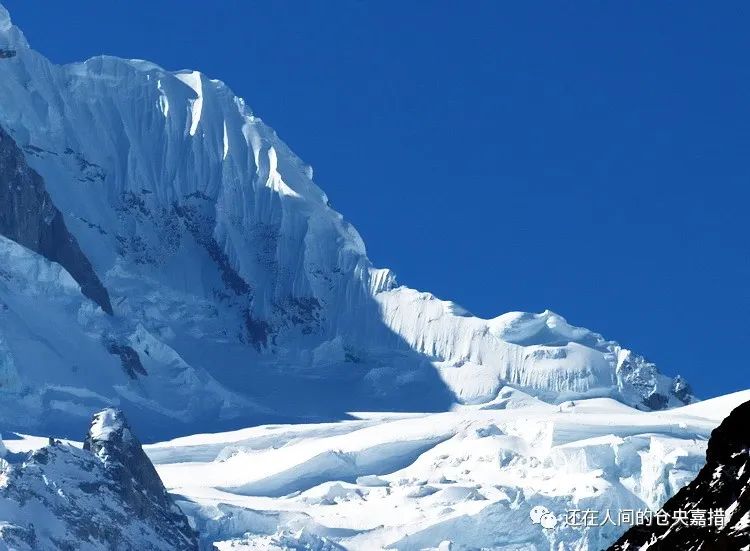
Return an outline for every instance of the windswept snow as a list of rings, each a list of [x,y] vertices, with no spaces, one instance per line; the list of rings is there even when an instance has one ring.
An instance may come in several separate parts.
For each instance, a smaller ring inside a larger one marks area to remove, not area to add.
[[[710,419],[718,423],[726,417],[730,411],[739,404],[750,400],[750,389],[748,389],[693,404],[674,410],[674,413],[678,413],[683,416],[692,416]]]
[[[517,407],[500,409],[465,406],[446,413],[401,415],[358,414],[359,419],[335,423],[261,426],[227,433],[196,435],[144,447],[168,489],[181,497],[180,506],[192,517],[202,533],[204,544],[217,542],[219,549],[341,549],[371,551],[380,549],[417,550],[447,548],[457,551],[481,548],[507,550],[586,549],[605,548],[628,527],[609,525],[587,529],[559,524],[552,531],[531,523],[529,512],[540,504],[562,519],[568,510],[589,508],[615,515],[622,509],[641,510],[656,509],[694,477],[704,463],[706,440],[720,419],[745,399],[744,392],[704,402],[710,417],[697,416],[693,406],[662,412],[641,412],[610,399],[593,399],[549,405],[508,387],[499,393]]]

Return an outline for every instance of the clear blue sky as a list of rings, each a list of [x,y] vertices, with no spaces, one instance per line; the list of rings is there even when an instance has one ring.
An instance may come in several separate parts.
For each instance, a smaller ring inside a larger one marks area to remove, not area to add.
[[[2,0],[34,46],[56,62],[74,61],[100,53],[150,59],[170,69],[195,68],[226,82],[310,164],[334,206],[360,229],[375,264],[394,268],[403,283],[457,301],[478,315],[493,316],[509,310],[556,310],[572,322],[598,331],[655,360],[666,373],[684,373],[702,398],[750,386],[750,247],[747,215],[750,177],[750,5],[744,2],[589,2],[257,1],[131,0],[127,2]]]

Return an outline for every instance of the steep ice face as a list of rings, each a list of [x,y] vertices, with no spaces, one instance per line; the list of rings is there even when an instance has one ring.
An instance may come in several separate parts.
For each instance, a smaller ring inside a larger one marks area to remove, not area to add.
[[[118,405],[130,413],[150,411],[133,422],[161,434],[185,431],[179,425],[205,418],[207,427],[276,418],[339,418],[348,410],[445,410],[454,402],[479,403],[493,400],[502,386],[510,384],[552,402],[587,396],[609,396],[647,408],[662,408],[692,400],[689,388],[660,374],[653,364],[588,330],[572,327],[556,314],[507,314],[491,320],[476,318],[455,304],[397,285],[392,271],[372,268],[359,233],[328,205],[326,194],[312,181],[312,171],[225,84],[194,71],[169,72],[149,62],[102,56],[66,66],[55,66],[31,48],[3,9],[0,13],[0,47],[14,50],[14,56],[0,59],[0,124],[42,183],[46,194],[111,302],[112,320],[83,297],[64,299],[45,292],[44,304],[67,329],[64,335],[35,316],[18,283],[24,274],[15,273],[13,286],[0,289],[7,308],[0,311],[0,376],[16,376],[10,389],[19,407],[13,422],[63,427],[96,406]],[[29,343],[44,342],[46,374],[41,372],[38,353]],[[90,297],[74,268],[53,257]],[[14,175],[0,173],[4,184]]]
[[[26,426],[44,427],[47,434],[74,434],[74,425],[84,423],[92,410],[123,402],[142,403],[143,408],[133,408],[135,420],[144,427],[149,438],[160,431],[159,426],[168,428],[181,423],[195,424],[207,410],[213,410],[218,419],[233,415],[262,416],[263,410],[221,386],[204,371],[187,365],[173,349],[159,341],[141,326],[133,328],[128,321],[111,317],[82,295],[79,285],[65,269],[15,242],[0,236],[0,413],[4,430]],[[124,355],[128,349],[141,362],[148,376],[133,376],[124,369],[123,360],[113,349]]]
[[[483,320],[469,315],[453,303],[439,300],[427,293],[421,293],[403,287],[375,295],[386,324],[413,348],[433,359],[443,379],[462,403],[482,403],[494,399],[502,385],[508,384],[528,390],[548,401],[559,402],[584,396],[612,396],[631,404],[658,410],[683,403],[672,387],[682,389],[683,380],[674,381],[660,374],[652,363],[594,332],[569,325],[561,316],[549,311],[538,314],[511,312],[490,320]],[[688,403],[692,397],[689,389],[683,389],[682,398]]]

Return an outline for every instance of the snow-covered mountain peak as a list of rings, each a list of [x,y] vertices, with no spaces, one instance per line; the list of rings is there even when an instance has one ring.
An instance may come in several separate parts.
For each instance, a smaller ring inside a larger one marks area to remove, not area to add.
[[[13,24],[10,14],[6,8],[0,3],[0,48],[28,48],[29,46],[25,36],[19,28]]]
[[[123,413],[119,410],[112,408],[108,408],[95,414],[88,434],[88,438],[95,441],[110,441],[115,439],[130,438],[129,426],[127,424]]]
[[[536,340],[550,344],[556,341],[563,342],[568,341],[580,342],[588,338],[596,340],[603,340],[601,336],[586,329],[572,326],[561,316],[549,310],[546,310],[538,314],[522,312],[510,312],[489,320],[488,324],[494,335],[506,341],[521,344]]]
[[[10,13],[8,11],[1,3],[0,6],[0,32],[5,32],[12,26],[12,22],[10,17]]]
[[[654,365],[594,332],[572,326],[555,313],[510,313],[487,321],[431,294],[397,286],[393,271],[373,268],[359,233],[331,207],[325,194],[312,179],[312,171],[226,84],[195,71],[170,72],[148,61],[103,56],[59,67],[31,49],[0,57],[0,225],[0,234],[14,244],[1,250],[54,280],[40,282],[16,267],[0,280],[0,375],[13,383],[2,388],[14,398],[0,401],[0,415],[16,428],[70,431],[94,409],[123,408],[140,432],[150,437],[182,432],[199,421],[205,431],[262,420],[342,418],[348,411],[381,410],[443,411],[456,404],[490,404],[507,385],[552,403],[583,397],[607,396],[644,408],[667,408],[693,399],[685,382],[661,375]],[[3,10],[0,37],[9,48],[26,42]]]

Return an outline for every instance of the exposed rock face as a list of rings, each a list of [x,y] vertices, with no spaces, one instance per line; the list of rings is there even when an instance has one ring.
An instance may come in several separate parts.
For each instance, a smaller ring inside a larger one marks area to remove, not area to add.
[[[61,213],[53,203],[45,188],[44,182],[40,175],[28,166],[23,152],[8,133],[0,126],[0,233],[50,260],[63,266],[79,284],[84,295],[98,304],[106,313],[113,314],[110,299],[107,291],[94,271],[90,262],[81,250],[75,237],[68,231]]]
[[[68,445],[54,442],[24,458],[6,463],[0,474],[0,509],[3,521],[0,525],[0,549],[47,551],[83,549],[100,550],[163,550],[198,551],[196,536],[183,513],[172,501],[121,412],[112,408],[96,414],[82,450]]]
[[[670,551],[725,551],[750,549],[750,402],[746,402],[734,410],[712,433],[707,450],[707,462],[693,482],[679,491],[674,497],[667,501],[660,513],[666,513],[667,522],[636,526],[629,529],[608,551],[641,550]]]
[[[126,374],[132,379],[136,379],[138,375],[148,375],[143,365],[137,352],[131,347],[114,342],[110,342],[107,346],[108,351],[112,354],[117,356],[120,358],[122,367]]]

